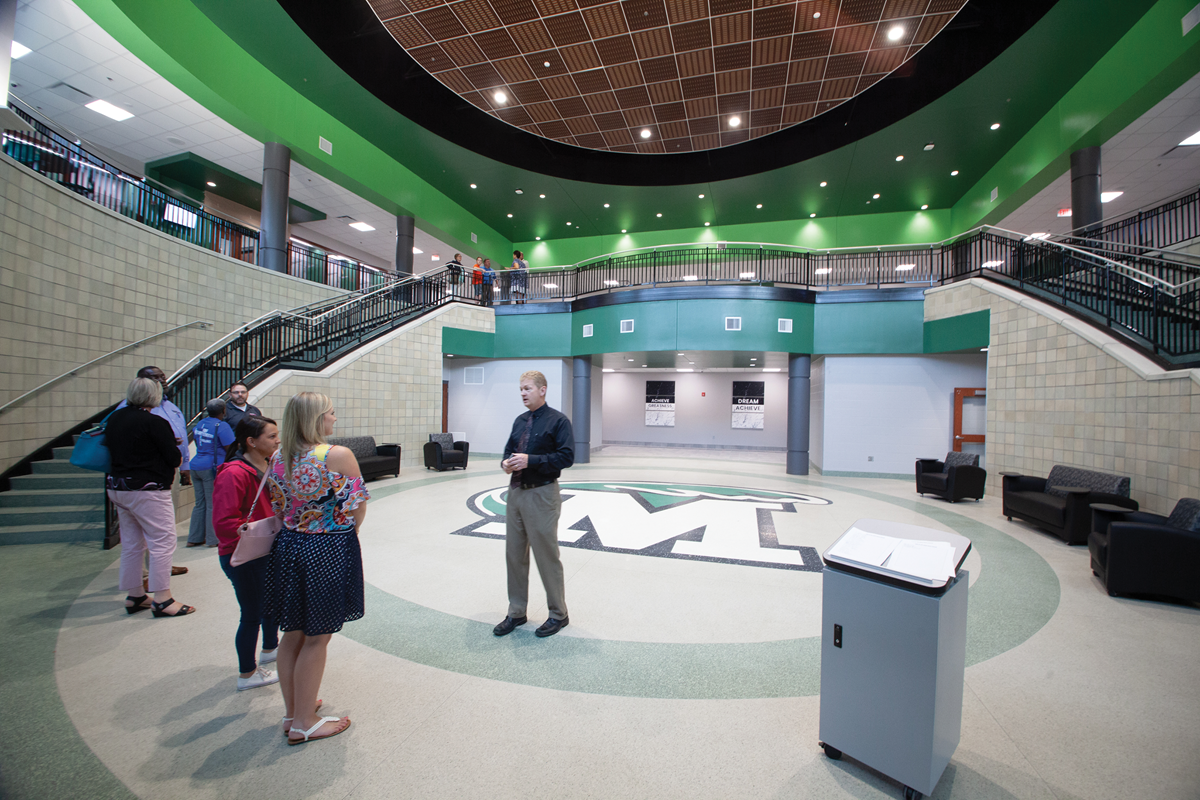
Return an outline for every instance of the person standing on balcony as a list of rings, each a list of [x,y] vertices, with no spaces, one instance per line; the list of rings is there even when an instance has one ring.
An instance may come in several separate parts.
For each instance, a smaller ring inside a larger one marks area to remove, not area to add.
[[[246,416],[262,416],[262,411],[248,402],[248,387],[243,383],[238,382],[232,385],[229,390],[230,398],[226,408],[225,421],[234,432],[239,422]]]
[[[196,445],[196,453],[191,462],[191,473],[195,498],[186,547],[208,546],[217,547],[218,541],[213,522],[213,489],[217,469],[223,464],[226,448],[234,442],[234,431],[224,420],[227,404],[222,399],[212,399],[206,405],[207,418],[196,425],[193,431],[193,439]]]
[[[460,291],[457,287],[463,282],[463,274],[462,253],[455,253],[453,259],[444,265],[448,271],[449,283],[451,287],[451,294],[456,296],[460,295]]]
[[[483,281],[483,258],[477,257],[475,263],[472,268],[471,281],[474,293],[477,300],[482,301]]]
[[[522,251],[516,250],[513,253],[511,284],[512,293],[514,302],[520,304],[524,304],[526,295],[527,285],[527,275],[528,265],[523,256]]]
[[[493,287],[496,276],[496,272],[493,268],[490,259],[483,259],[481,303],[485,306],[491,306],[493,303]]]

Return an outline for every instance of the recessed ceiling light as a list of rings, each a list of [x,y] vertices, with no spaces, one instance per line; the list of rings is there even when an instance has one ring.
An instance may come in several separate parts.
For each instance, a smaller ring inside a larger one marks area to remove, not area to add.
[[[508,99],[506,94],[500,91],[494,92],[493,98],[496,103],[501,105],[506,104]]]
[[[544,63],[544,67],[549,68],[551,65],[549,61],[545,61]]]
[[[133,117],[133,114],[103,100],[98,99],[86,104],[86,107],[116,121],[123,121]]]
[[[214,188],[218,187],[216,183],[212,181],[208,181],[207,180],[206,185],[210,187]]]
[[[31,52],[31,49],[13,40],[11,46],[11,57],[13,60],[18,59]]]
[[[904,156],[902,155],[897,155],[895,159],[898,163],[899,162],[904,160]]]
[[[650,138],[652,132],[648,129],[643,129],[640,133],[641,138],[646,139]]]
[[[736,116],[731,116],[728,121],[728,125],[733,128],[738,127],[741,123],[740,117]]]
[[[660,218],[662,217],[662,213],[658,213],[657,212],[656,217]]]
[[[423,254],[424,251],[414,246],[413,248],[412,246],[412,252],[414,255],[419,254]]]
[[[542,199],[545,199],[546,197],[546,195],[545,194],[541,194],[538,196]]]
[[[821,15],[820,12],[816,12],[813,14],[813,18],[816,19],[820,18]]]
[[[1179,142],[1179,146],[1195,146],[1200,145],[1200,131]]]
[[[698,195],[699,199],[703,199],[705,196],[704,194],[700,194]]]
[[[827,186],[827,182],[825,181],[821,181],[823,182],[820,182],[819,186],[823,188]]]
[[[930,151],[934,149],[936,145],[932,142],[930,142],[925,145],[923,149],[926,151]]]
[[[921,206],[921,210],[927,210],[929,206],[927,205],[929,204],[924,204]]]
[[[623,233],[627,233],[627,231],[626,229],[622,229],[621,232]]]
[[[764,206],[760,203],[756,205],[757,210],[758,209],[760,209]]]
[[[477,185],[475,183],[471,183],[473,184],[470,184],[470,188],[475,189],[477,188]]]
[[[1000,127],[1000,123],[993,123],[990,127],[991,130],[998,130]]]
[[[897,41],[903,37],[904,33],[904,28],[901,26],[895,26],[888,31],[887,38],[891,41]]]
[[[513,214],[512,213],[508,213],[507,216],[508,218],[512,218],[513,216]]]
[[[368,232],[376,230],[375,228],[367,223],[363,222],[355,222],[349,224],[349,226],[359,231],[364,232]]]
[[[519,188],[518,188],[516,189],[515,190],[515,194],[520,195],[524,194],[523,193],[523,189]]]
[[[1101,203],[1108,203],[1123,195],[1123,191],[1101,192]]]
[[[710,226],[711,223],[710,222],[706,222],[703,224],[707,227]]]
[[[959,171],[957,170],[952,170],[950,174],[953,178],[953,176],[957,176],[959,173]]]
[[[817,216],[816,213],[811,213],[810,216],[810,218],[814,218]]]
[[[542,237],[538,236],[534,238],[536,239],[534,240],[540,241]]]
[[[875,193],[877,194],[874,194],[872,199],[878,199],[880,198],[880,194],[879,193]]]
[[[609,208],[610,206],[610,204],[609,203],[605,203],[604,206],[604,208]]]
[[[572,224],[569,220],[567,223],[566,221],[566,225],[569,226]]]

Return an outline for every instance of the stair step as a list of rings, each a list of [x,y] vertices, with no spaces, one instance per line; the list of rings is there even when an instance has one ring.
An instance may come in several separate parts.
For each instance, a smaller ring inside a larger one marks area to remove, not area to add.
[[[0,546],[7,545],[77,542],[101,542],[104,537],[104,523],[93,523],[28,525],[0,529]]]
[[[52,449],[53,457],[55,460],[62,459],[70,460],[69,459],[74,448],[73,446],[69,447],[56,447]]]
[[[80,488],[92,488],[98,491],[102,491],[104,486],[104,474],[97,472],[90,472],[80,475],[30,475],[16,476],[10,479],[11,489],[18,490],[73,489]]]
[[[100,504],[69,506],[41,507],[0,507],[0,529],[4,529],[32,524],[59,524],[104,522],[104,505]]]
[[[104,504],[104,492],[102,487],[81,489],[16,489],[6,492],[0,492],[0,508],[20,508],[71,505],[79,505]]]
[[[101,474],[78,467],[63,459],[55,459],[33,462],[31,465],[34,474],[80,474],[84,475],[93,474]]]

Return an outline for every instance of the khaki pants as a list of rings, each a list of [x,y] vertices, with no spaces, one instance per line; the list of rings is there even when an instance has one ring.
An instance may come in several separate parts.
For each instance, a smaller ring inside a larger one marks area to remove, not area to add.
[[[515,618],[526,616],[528,593],[530,554],[532,550],[547,596],[547,602],[550,618],[561,620],[567,618],[563,568],[561,562],[557,531],[561,508],[561,498],[558,482],[531,489],[509,488],[506,515],[506,553],[509,603],[508,616]]]

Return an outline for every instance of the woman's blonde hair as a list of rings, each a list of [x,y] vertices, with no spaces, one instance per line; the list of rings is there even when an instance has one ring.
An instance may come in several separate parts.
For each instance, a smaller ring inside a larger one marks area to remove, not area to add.
[[[326,443],[322,421],[324,414],[333,409],[332,401],[328,396],[315,392],[302,392],[293,396],[286,405],[280,430],[281,445],[280,451],[286,461],[286,469],[289,480],[295,458],[315,446]]]
[[[161,405],[162,397],[162,387],[158,381],[143,377],[134,379],[128,386],[126,400],[128,405],[137,408],[153,408]]]

